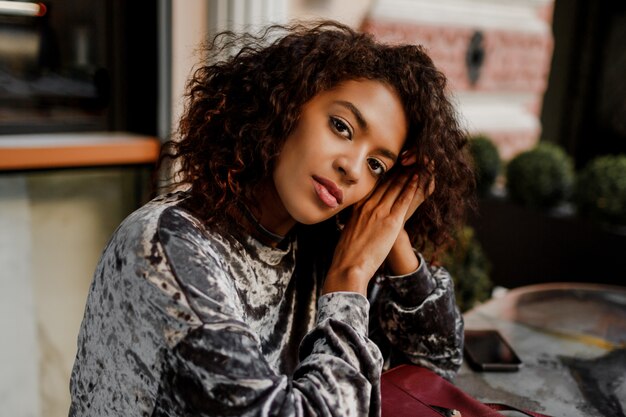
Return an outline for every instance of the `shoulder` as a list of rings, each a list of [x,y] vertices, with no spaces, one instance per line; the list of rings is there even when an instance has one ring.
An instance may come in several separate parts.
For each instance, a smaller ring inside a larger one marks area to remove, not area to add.
[[[177,192],[175,193],[169,193],[155,198],[141,206],[126,217],[120,224],[113,234],[113,239],[123,239],[128,240],[129,238],[138,239],[154,233],[157,229],[160,218],[168,209],[177,207],[187,198],[187,194],[183,192]]]
[[[154,225],[155,241],[159,242],[171,264],[193,263],[197,264],[199,259],[207,260],[213,260],[216,265],[220,263],[226,253],[232,252],[232,240],[226,230],[217,226],[208,226],[196,215],[182,204],[174,204],[164,208],[159,212]]]
[[[236,242],[227,231],[218,226],[207,226],[203,221],[182,205],[178,204],[167,207],[161,211],[157,220],[154,238],[163,254],[163,262],[167,267],[187,301],[201,321],[206,322],[213,321],[222,314],[239,316],[240,312],[238,295],[231,271],[232,264],[238,261]]]
[[[153,199],[127,217],[118,229],[112,243],[118,247],[123,246],[125,250],[117,250],[116,252],[131,253],[139,258],[148,259],[153,266],[158,263],[163,267],[169,269],[176,276],[188,275],[191,270],[197,267],[216,269],[222,269],[224,254],[232,251],[232,243],[226,232],[219,227],[208,227],[200,217],[187,207],[186,201],[189,196],[186,192],[179,192],[164,195]]]
[[[150,201],[130,214],[118,227],[105,248],[101,262],[104,266],[116,264],[118,272],[128,268],[129,275],[139,274],[149,278],[175,272],[188,262],[196,264],[201,260],[205,263],[212,263],[213,268],[217,265],[210,260],[219,260],[219,256],[206,256],[216,251],[215,247],[223,247],[223,239],[216,233],[210,233],[199,218],[183,207],[188,194],[181,192],[163,195]]]
[[[172,238],[188,241],[190,244],[194,243],[198,244],[211,241],[212,235],[207,229],[201,220],[192,213],[179,205],[173,205],[164,208],[159,214],[155,226],[160,241],[164,246],[168,246]]]
[[[231,240],[225,232],[216,227],[211,229],[185,205],[186,193],[180,193],[173,195],[168,195],[152,200],[131,214],[120,226],[107,251],[109,257],[115,257],[115,262],[129,268],[127,276],[142,277],[160,292],[171,292],[177,302],[188,303],[202,321],[206,318],[202,311],[219,311],[232,304],[232,299],[236,294],[229,271],[228,264],[233,249]]]
[[[129,249],[134,247],[136,252],[141,252],[141,244],[148,253],[152,244],[160,243],[165,249],[173,237],[198,244],[206,244],[215,239],[221,240],[217,230],[209,230],[200,218],[187,209],[185,203],[189,195],[184,192],[176,192],[159,196],[148,202],[127,216],[114,233],[112,239],[112,243],[122,244]]]

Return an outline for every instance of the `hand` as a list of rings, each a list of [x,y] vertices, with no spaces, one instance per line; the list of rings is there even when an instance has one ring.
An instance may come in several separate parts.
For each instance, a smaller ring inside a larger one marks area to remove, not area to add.
[[[396,172],[394,176],[378,185],[369,197],[354,205],[351,216],[343,230],[336,248],[332,262],[324,284],[323,293],[338,291],[354,291],[366,295],[367,285],[369,281],[389,254],[400,233],[404,228],[404,222],[412,215],[409,211],[415,203],[423,201],[418,195],[419,187],[417,175],[411,175],[406,172]],[[417,209],[418,203],[413,209]]]
[[[393,275],[406,275],[416,270],[419,266],[419,261],[414,251],[407,233],[404,228],[400,232],[390,251],[386,260],[386,265]],[[435,182],[433,173],[434,169],[434,163],[428,163],[430,175],[417,179],[418,187],[416,192],[407,211],[403,225],[414,214],[417,209],[433,192],[435,188]],[[401,159],[402,166],[409,167],[417,162],[415,155],[404,154]]]
[[[406,216],[404,220],[405,223],[414,214],[417,209],[435,190],[434,169],[434,160],[429,163],[426,159],[424,163],[428,164],[428,170],[430,174],[418,178],[418,189],[414,196],[413,200],[412,200]],[[401,165],[407,169],[416,163],[416,157],[414,154],[404,153],[401,157]]]

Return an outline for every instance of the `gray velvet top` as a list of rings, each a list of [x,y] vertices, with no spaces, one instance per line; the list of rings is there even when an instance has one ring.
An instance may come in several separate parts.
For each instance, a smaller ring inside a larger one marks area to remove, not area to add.
[[[380,416],[379,379],[386,359],[392,356],[424,365],[451,379],[461,363],[463,322],[455,303],[452,280],[444,269],[429,268],[422,259],[417,271],[406,276],[379,278],[374,302],[357,293],[341,292],[319,295],[324,276],[313,264],[297,268],[298,241],[294,237],[279,248],[269,247],[232,227],[208,228],[184,207],[185,192],[158,197],[130,215],[115,232],[104,251],[91,285],[78,340],[78,349],[70,384],[72,402],[69,416]]]

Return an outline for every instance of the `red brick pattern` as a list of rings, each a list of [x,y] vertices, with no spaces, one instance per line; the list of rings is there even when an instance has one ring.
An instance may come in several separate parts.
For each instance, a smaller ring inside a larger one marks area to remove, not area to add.
[[[545,91],[552,53],[553,43],[550,34],[491,29],[483,30],[485,56],[479,79],[474,86],[470,85],[467,73],[466,56],[468,45],[475,30],[468,27],[458,27],[427,25],[418,25],[413,23],[395,22],[367,19],[363,25],[363,29],[374,34],[380,39],[391,43],[408,42],[424,45],[437,66],[446,74],[455,90],[464,91],[469,90],[491,92],[496,91],[529,92],[541,94]]]
[[[523,123],[512,123],[510,128],[503,127],[501,123],[494,123],[491,128],[470,129],[470,133],[476,134],[480,133],[485,134],[492,138],[498,147],[502,158],[508,160],[520,152],[530,148],[536,144],[541,132],[539,118],[543,97],[547,84],[553,49],[553,39],[550,31],[523,30],[508,30],[500,28],[487,28],[481,29],[483,37],[484,58],[479,77],[473,85],[470,81],[466,60],[466,55],[470,41],[476,30],[469,26],[459,26],[396,21],[373,16],[363,22],[362,29],[389,43],[409,42],[423,45],[435,63],[448,77],[452,91],[487,97],[491,100],[498,100],[498,93],[503,97],[517,96],[516,104],[505,100],[503,104],[513,109],[531,117],[537,121],[536,126],[529,126]],[[552,17],[552,2],[537,11],[538,17],[549,25]],[[485,115],[488,121],[490,115]]]

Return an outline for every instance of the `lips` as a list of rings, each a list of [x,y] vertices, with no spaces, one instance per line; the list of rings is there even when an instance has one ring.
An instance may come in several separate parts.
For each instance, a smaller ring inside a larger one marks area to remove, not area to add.
[[[314,183],[314,187],[317,194],[320,200],[330,208],[335,208],[342,204],[343,200],[343,193],[341,189],[332,181],[326,178],[320,177],[313,175]]]

